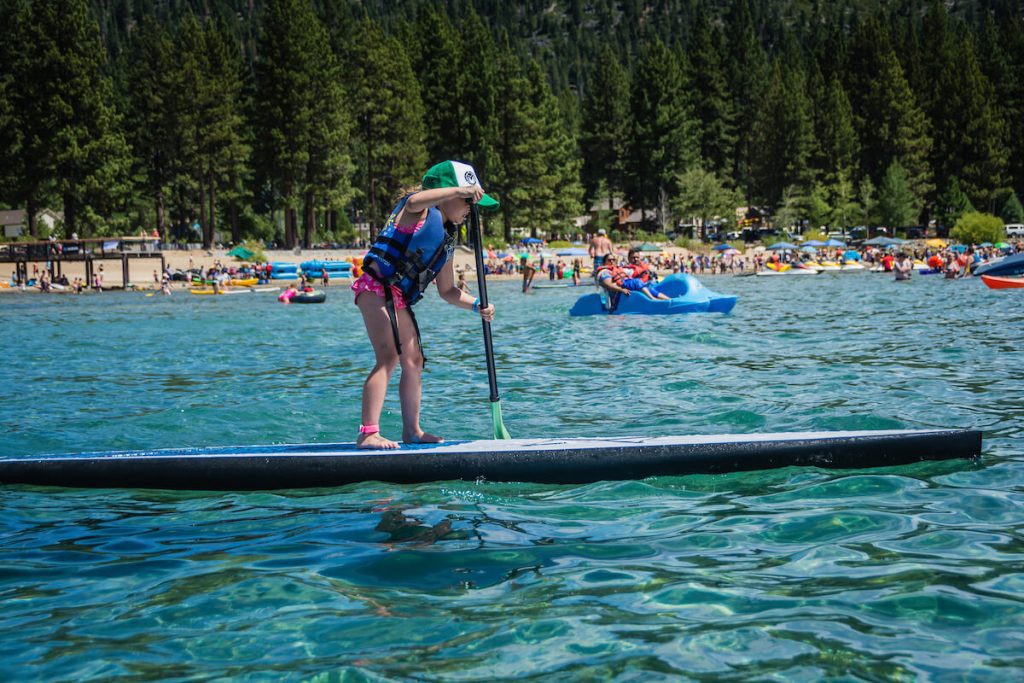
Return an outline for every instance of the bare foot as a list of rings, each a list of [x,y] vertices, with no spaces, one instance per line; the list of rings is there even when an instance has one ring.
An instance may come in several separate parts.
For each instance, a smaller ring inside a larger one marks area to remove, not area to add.
[[[420,444],[441,443],[445,440],[443,438],[420,430],[415,433],[403,433],[403,442],[410,444]]]
[[[396,449],[400,447],[398,443],[384,438],[379,432],[370,434],[360,434],[356,442],[356,449],[381,450]]]

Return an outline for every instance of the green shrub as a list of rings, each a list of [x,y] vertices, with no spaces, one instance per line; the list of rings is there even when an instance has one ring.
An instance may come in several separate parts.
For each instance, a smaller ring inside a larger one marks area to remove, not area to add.
[[[565,240],[556,240],[548,243],[546,247],[554,249],[563,248],[569,248],[573,245],[569,241]]]
[[[1004,240],[1006,236],[1005,227],[1001,218],[993,215],[976,212],[967,212],[961,216],[951,231],[949,236],[965,244],[979,244],[985,242],[998,242]]]

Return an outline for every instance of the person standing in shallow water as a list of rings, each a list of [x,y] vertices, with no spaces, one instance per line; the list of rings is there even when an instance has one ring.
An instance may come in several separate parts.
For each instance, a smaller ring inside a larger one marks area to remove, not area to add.
[[[402,365],[399,389],[403,426],[402,440],[406,443],[440,443],[444,438],[424,431],[420,424],[421,382],[425,362],[417,323],[411,307],[421,299],[430,282],[436,278],[438,293],[449,304],[472,311],[488,322],[494,320],[495,306],[480,307],[479,300],[462,291],[456,284],[452,259],[457,227],[465,221],[474,203],[485,209],[497,210],[499,203],[484,192],[472,167],[458,161],[445,161],[430,168],[423,177],[421,186],[405,193],[398,201],[387,222],[364,259],[364,273],[351,285],[376,357],[375,364],[363,385],[361,421],[356,446],[361,449],[395,449],[400,445],[380,434],[379,421],[391,376],[397,365]]]
[[[594,262],[593,269],[595,276],[599,268],[604,264],[605,260],[613,251],[613,246],[610,240],[606,235],[606,230],[602,227],[591,240],[588,251]]]

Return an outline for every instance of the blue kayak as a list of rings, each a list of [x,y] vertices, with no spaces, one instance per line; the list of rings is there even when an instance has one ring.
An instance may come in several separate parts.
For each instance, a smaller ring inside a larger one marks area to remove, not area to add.
[[[576,317],[581,316],[613,314],[666,315],[685,313],[703,313],[707,312],[728,313],[733,309],[737,301],[737,296],[719,294],[706,288],[695,277],[685,274],[679,273],[667,276],[658,285],[658,290],[671,298],[667,300],[652,299],[640,292],[633,292],[629,297],[620,295],[613,298],[618,300],[612,302],[606,292],[588,294],[579,298],[570,310],[570,315]]]

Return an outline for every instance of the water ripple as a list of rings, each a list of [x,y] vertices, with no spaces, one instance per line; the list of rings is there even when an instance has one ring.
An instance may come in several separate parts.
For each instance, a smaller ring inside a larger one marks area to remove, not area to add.
[[[251,493],[201,493],[0,488],[0,677],[7,679],[129,679],[462,680],[517,678],[652,680],[1013,679],[1024,674],[1024,478],[1022,309],[978,283],[919,278],[901,287],[884,278],[861,274],[813,278],[715,279],[708,286],[741,296],[733,316],[569,319],[565,312],[579,292],[553,289],[523,297],[512,284],[494,283],[496,351],[506,424],[515,435],[642,434],[952,427],[984,429],[985,457],[978,463],[932,463],[862,472],[793,469],[568,486],[458,482],[405,486],[369,483],[337,489]],[[222,444],[327,441],[351,439],[370,355],[356,308],[339,287],[322,307],[281,307],[269,298],[12,297],[0,328],[8,362],[0,371],[7,398],[0,414],[0,452],[18,454]],[[491,431],[479,329],[469,318],[429,296],[421,314],[428,363],[423,419],[452,438],[477,438]],[[401,425],[396,394],[390,395],[381,424],[392,433]],[[53,343],[15,346],[24,334]]]

